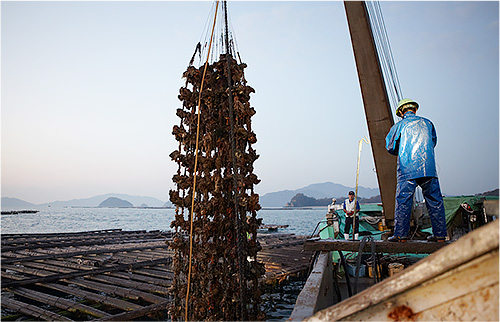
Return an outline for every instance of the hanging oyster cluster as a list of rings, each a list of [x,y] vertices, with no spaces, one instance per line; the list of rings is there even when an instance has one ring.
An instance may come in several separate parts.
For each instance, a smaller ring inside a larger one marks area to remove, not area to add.
[[[259,157],[252,146],[257,140],[251,126],[251,118],[256,112],[249,102],[250,94],[255,90],[246,84],[244,73],[245,63],[238,64],[230,55],[223,54],[218,61],[207,66],[200,102],[200,119],[197,173],[194,174],[197,126],[197,108],[204,67],[196,68],[190,65],[183,75],[187,84],[180,89],[179,97],[183,107],[176,110],[181,124],[173,126],[173,134],[179,143],[178,149],[169,155],[178,165],[178,172],[172,177],[176,188],[170,191],[170,200],[176,206],[175,219],[171,224],[175,232],[171,247],[175,252],[173,265],[174,279],[171,288],[173,301],[170,312],[174,320],[183,319],[188,276],[189,256],[190,209],[194,192],[192,265],[188,306],[188,320],[258,320],[265,316],[260,309],[260,288],[259,279],[265,272],[263,264],[256,261],[257,252],[261,249],[256,239],[257,231],[262,219],[256,219],[256,212],[260,209],[258,194],[254,193],[254,186],[260,181],[254,173],[253,162]],[[193,192],[193,181],[196,174],[196,188]],[[227,81],[231,74],[231,83]]]

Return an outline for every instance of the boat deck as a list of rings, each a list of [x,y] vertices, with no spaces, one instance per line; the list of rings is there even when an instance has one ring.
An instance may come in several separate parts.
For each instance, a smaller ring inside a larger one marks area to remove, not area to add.
[[[78,233],[2,235],[1,248],[2,320],[15,320],[24,316],[46,320],[128,320],[148,316],[154,319],[164,319],[169,301],[168,290],[174,274],[171,269],[172,252],[165,243],[171,238],[171,232],[104,230]],[[277,283],[292,275],[308,271],[313,251],[302,251],[305,238],[289,234],[267,234],[258,237],[263,248],[258,255],[258,260],[265,264],[266,271],[263,281],[267,283]]]

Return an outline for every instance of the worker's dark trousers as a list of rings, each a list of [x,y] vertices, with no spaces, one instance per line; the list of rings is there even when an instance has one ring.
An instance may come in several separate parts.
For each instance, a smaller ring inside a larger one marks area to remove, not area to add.
[[[350,232],[351,227],[353,224],[353,217],[355,216],[348,216],[346,215],[344,231],[345,234],[349,234]],[[359,218],[360,217],[356,216],[356,221],[354,231],[354,233],[359,233]]]
[[[394,236],[401,237],[408,237],[409,234],[411,214],[413,203],[413,197],[417,185],[421,187],[431,221],[434,235],[437,237],[445,237],[447,236],[444,204],[439,184],[438,178],[434,177],[424,177],[405,181],[398,181],[396,195],[395,220],[395,227]]]

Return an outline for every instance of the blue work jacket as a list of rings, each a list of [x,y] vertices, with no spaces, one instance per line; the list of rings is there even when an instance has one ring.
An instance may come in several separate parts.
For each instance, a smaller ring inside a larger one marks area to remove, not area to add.
[[[389,153],[398,156],[397,167],[397,180],[410,180],[422,177],[437,177],[434,148],[437,143],[437,137],[434,125],[431,121],[425,118],[417,116],[409,110],[404,116],[402,120],[393,125],[386,137],[386,148]]]

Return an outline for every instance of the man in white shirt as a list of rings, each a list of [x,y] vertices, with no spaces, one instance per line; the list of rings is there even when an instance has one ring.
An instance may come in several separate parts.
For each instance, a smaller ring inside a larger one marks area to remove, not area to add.
[[[351,226],[353,226],[353,221],[355,213],[355,210],[358,211],[360,210],[360,206],[358,200],[355,207],[354,200],[355,194],[353,191],[349,191],[349,198],[344,200],[342,207],[346,214],[346,218],[344,228],[344,236],[346,240],[349,240],[349,235]],[[356,213],[356,218],[353,230],[354,238],[357,240],[359,236],[359,220]]]

